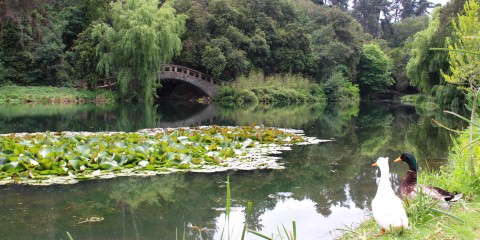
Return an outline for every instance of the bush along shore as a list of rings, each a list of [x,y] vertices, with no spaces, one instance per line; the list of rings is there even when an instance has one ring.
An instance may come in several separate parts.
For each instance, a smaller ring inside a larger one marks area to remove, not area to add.
[[[324,141],[328,141],[305,136],[298,130],[271,128],[254,126],[232,127],[206,126],[205,127],[166,129],[147,129],[136,132],[52,132],[4,134],[0,136],[0,184],[10,184],[14,183],[40,185],[77,183],[80,179],[109,178],[117,176],[142,176],[182,171],[211,172],[231,170],[273,169],[280,169],[284,167],[277,161],[278,157],[268,156],[283,150],[289,150],[292,144],[314,144]]]
[[[326,102],[327,98],[321,85],[315,83],[310,80],[299,75],[288,74],[284,75],[279,74],[266,77],[263,73],[257,72],[253,72],[246,76],[241,76],[227,86],[222,87],[219,94],[214,100],[214,101],[224,105],[245,105],[261,103],[294,103],[317,102]]]
[[[411,228],[399,234],[390,234],[380,235],[380,229],[376,222],[371,218],[367,219],[357,227],[342,229],[345,232],[341,239],[370,239],[374,238],[379,239],[478,239],[480,235],[480,229],[479,225],[480,219],[480,161],[477,160],[480,155],[480,148],[478,141],[469,145],[469,134],[465,131],[455,140],[448,159],[445,165],[438,171],[421,171],[418,177],[419,184],[431,185],[463,193],[463,198],[458,202],[452,203],[449,209],[440,209],[438,203],[426,197],[420,196],[412,200],[409,200],[405,205]],[[478,156],[472,160],[471,155]]]
[[[99,89],[91,91],[92,90],[61,87],[39,86],[30,86],[26,87],[20,86],[11,85],[0,87],[0,103],[34,103],[49,104],[53,103],[60,104],[95,103],[114,103],[116,100],[116,94],[109,90]]]

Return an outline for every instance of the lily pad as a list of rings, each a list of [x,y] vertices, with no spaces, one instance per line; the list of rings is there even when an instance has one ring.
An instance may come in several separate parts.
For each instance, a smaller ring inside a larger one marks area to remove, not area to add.
[[[278,157],[268,156],[290,149],[289,145],[300,144],[317,144],[328,140],[322,140],[305,136],[301,130],[284,129],[253,126],[230,127],[212,126],[199,126],[201,127],[165,129],[158,128],[141,130],[137,132],[63,132],[59,134],[52,134],[48,132],[7,134],[0,135],[0,174],[3,179],[0,184],[9,184],[13,183],[43,185],[56,184],[71,184],[82,180],[100,178],[104,179],[119,176],[144,176],[178,171],[213,172],[231,170],[280,169],[284,168]],[[14,182],[12,175],[17,174]]]

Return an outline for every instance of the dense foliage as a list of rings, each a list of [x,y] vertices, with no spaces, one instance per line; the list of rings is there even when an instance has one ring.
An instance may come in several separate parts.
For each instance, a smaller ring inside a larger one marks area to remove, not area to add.
[[[299,75],[285,74],[287,75],[273,75],[266,77],[262,73],[252,72],[247,76],[241,76],[234,81],[228,86],[221,88],[220,94],[216,98],[215,100],[223,104],[231,105],[232,104],[236,105],[251,104],[251,103],[255,104],[259,102],[264,103],[278,103],[276,102],[291,103],[320,102],[324,102],[326,99],[321,85],[315,83],[310,80]]]
[[[160,85],[157,80],[157,73],[162,63],[174,63],[195,69],[228,81],[259,71],[266,76],[278,74],[299,74],[322,86],[324,93],[332,100],[358,99],[358,86],[362,96],[372,97],[372,93],[394,90],[401,93],[413,93],[417,91],[437,96],[437,101],[446,106],[459,106],[462,102],[462,95],[444,81],[440,73],[441,68],[448,74],[447,53],[429,51],[433,47],[446,47],[445,37],[453,36],[454,29],[451,23],[462,10],[464,0],[454,0],[435,12],[430,23],[426,14],[433,5],[427,1],[385,0],[373,0],[353,1],[352,9],[348,9],[348,1],[290,0],[217,0],[205,1],[183,0],[170,1],[148,0],[128,0],[124,1],[108,0],[95,1],[89,0],[34,0],[27,3],[23,1],[5,0],[0,2],[0,84],[68,86],[87,86],[92,90],[100,80],[108,79],[117,83],[117,91],[124,100],[150,101],[156,97],[156,90]],[[385,73],[388,84],[362,84],[374,79],[366,79],[367,74],[358,72],[374,62],[365,61],[364,44],[377,43],[392,62],[391,74]]]
[[[377,93],[381,92],[387,88],[394,83],[393,79],[391,76],[391,62],[387,55],[382,51],[378,45],[374,44],[366,44],[363,48],[363,53],[358,66],[358,81],[361,93],[365,96],[372,96]]]
[[[428,28],[415,34],[411,47],[411,57],[406,67],[406,75],[410,80],[411,84],[416,87],[425,94],[434,96],[437,103],[448,108],[457,109],[464,100],[464,95],[456,89],[456,86],[447,84],[440,71],[449,72],[448,55],[445,51],[432,51],[431,48],[441,48],[446,47],[446,38],[452,36],[454,32],[452,21],[456,21],[455,13],[462,12],[463,0],[455,0],[448,4],[443,8],[434,11],[432,19],[429,24]]]

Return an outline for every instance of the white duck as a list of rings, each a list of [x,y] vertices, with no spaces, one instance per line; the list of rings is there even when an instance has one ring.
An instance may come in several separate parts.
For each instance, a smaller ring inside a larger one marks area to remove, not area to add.
[[[392,230],[395,232],[399,232],[404,230],[408,228],[408,219],[402,203],[401,199],[396,196],[391,186],[389,176],[389,172],[388,157],[379,157],[376,163],[372,164],[372,166],[377,166],[380,168],[381,176],[376,195],[372,202],[372,208],[373,216],[376,221],[382,228],[382,233],[389,232]]]

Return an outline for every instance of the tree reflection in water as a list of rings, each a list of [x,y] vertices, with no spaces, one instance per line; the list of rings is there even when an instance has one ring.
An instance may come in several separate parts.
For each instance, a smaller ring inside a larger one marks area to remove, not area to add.
[[[298,146],[280,155],[286,166],[285,170],[265,170],[243,171],[207,174],[193,173],[181,173],[148,177],[134,177],[82,182],[76,185],[43,187],[21,186],[0,186],[0,239],[65,239],[67,230],[76,239],[175,239],[176,231],[180,237],[185,229],[189,239],[200,239],[200,231],[203,239],[218,239],[223,225],[226,196],[225,181],[230,174],[233,210],[231,219],[236,232],[242,230],[247,202],[253,202],[252,213],[249,220],[250,228],[269,234],[277,232],[276,227],[282,224],[289,228],[292,217],[297,221],[298,239],[333,238],[329,231],[364,218],[376,190],[376,178],[380,174],[370,165],[379,156],[397,157],[402,151],[409,151],[419,158],[419,166],[426,166],[431,159],[441,159],[446,157],[450,139],[448,132],[431,123],[431,117],[453,126],[455,122],[438,112],[419,115],[413,107],[388,102],[377,103],[283,106],[258,105],[234,109],[196,105],[130,105],[108,106],[80,105],[25,105],[0,107],[0,132],[47,131],[134,131],[138,129],[156,127],[165,123],[186,123],[186,119],[195,119],[191,125],[248,125],[252,124],[303,129],[307,135],[336,141],[317,145]],[[404,166],[391,164],[391,176],[396,189],[405,171]]]

